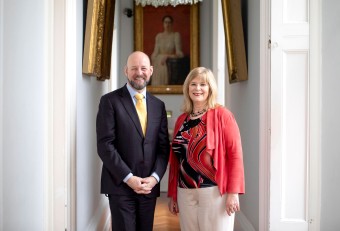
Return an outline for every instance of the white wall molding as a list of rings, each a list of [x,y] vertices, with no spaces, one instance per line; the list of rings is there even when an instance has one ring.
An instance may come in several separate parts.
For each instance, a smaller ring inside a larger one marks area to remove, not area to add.
[[[76,163],[76,119],[77,103],[76,105],[77,93],[76,81],[77,75],[77,52],[76,48],[77,40],[77,8],[76,0],[70,0],[65,3],[65,80],[65,104],[66,138],[66,150],[67,192],[67,224],[68,230],[77,230],[76,223],[76,200],[77,202],[76,188],[77,184],[76,179],[76,172],[77,168]]]
[[[226,58],[225,53],[226,55],[225,41],[223,21],[221,1],[213,1],[212,6],[212,20],[213,24],[212,29],[213,33],[212,34],[212,70],[215,75],[216,80],[218,84],[218,102],[224,105],[228,105],[226,99],[231,98],[226,96],[226,94],[230,95],[230,92],[225,88],[228,88],[229,84],[227,84],[228,80],[228,75],[226,69]]]
[[[119,86],[119,82],[118,78],[115,77],[118,76],[122,73],[121,72],[122,68],[119,67],[119,56],[120,58],[119,51],[119,42],[120,44],[118,31],[120,31],[120,22],[121,18],[120,14],[121,10],[120,1],[116,1],[115,4],[115,9],[114,18],[112,46],[111,61],[110,79],[108,80],[109,84],[108,83],[109,87],[108,86],[109,91],[111,91],[116,90]]]

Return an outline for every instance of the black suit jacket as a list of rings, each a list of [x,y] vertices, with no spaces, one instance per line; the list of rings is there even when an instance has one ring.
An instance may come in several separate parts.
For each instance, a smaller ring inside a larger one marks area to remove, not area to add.
[[[166,112],[164,103],[159,99],[148,93],[146,97],[147,109],[147,125],[146,134],[144,138],[138,115],[128,90],[125,84],[125,86],[101,97],[96,123],[97,135],[97,150],[99,155],[103,162],[101,182],[101,193],[106,194],[125,195],[134,194],[134,192],[123,180],[130,172],[139,177],[148,177],[155,171],[161,179],[165,172],[167,166],[169,153],[169,142],[167,120]],[[157,184],[148,196],[153,197],[159,196],[160,190],[160,184]]]

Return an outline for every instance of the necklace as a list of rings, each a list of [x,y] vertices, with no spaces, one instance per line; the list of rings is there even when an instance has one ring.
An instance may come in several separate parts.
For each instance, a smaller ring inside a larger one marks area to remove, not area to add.
[[[197,113],[194,112],[190,113],[191,117],[196,117],[201,115],[205,113],[206,111],[206,109],[204,109],[200,111],[195,112]]]

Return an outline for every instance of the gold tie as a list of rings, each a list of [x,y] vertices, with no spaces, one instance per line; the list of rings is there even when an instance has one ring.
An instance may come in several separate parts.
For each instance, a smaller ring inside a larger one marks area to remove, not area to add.
[[[144,96],[143,95],[143,94],[138,93],[133,97],[135,97],[137,101],[136,102],[136,107],[139,118],[143,132],[144,136],[145,135],[147,122],[147,118],[146,114],[147,114],[146,110],[146,106],[143,101]]]

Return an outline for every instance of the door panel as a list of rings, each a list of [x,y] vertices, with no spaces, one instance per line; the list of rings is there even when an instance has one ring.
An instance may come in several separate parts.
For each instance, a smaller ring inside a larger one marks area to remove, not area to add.
[[[309,166],[309,80],[309,18],[308,13],[309,5],[309,1],[305,0],[273,0],[271,8],[271,87],[271,173],[270,184],[270,230],[280,231],[293,230],[301,231],[308,230]]]

